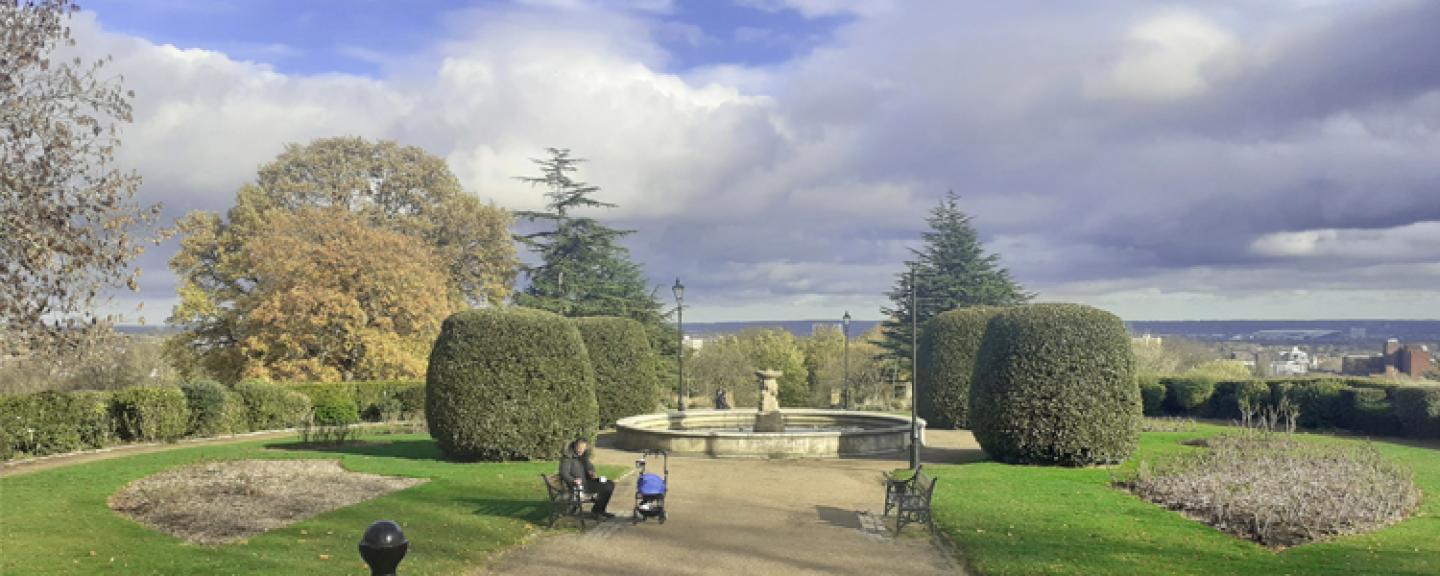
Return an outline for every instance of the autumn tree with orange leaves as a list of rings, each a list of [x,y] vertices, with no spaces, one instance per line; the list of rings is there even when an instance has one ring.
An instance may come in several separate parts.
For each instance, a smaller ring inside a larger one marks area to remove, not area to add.
[[[465,191],[443,160],[413,146],[351,138],[327,138],[303,146],[291,145],[274,161],[259,168],[256,182],[240,188],[235,205],[225,215],[197,210],[180,220],[181,249],[169,264],[180,278],[179,302],[168,321],[183,330],[167,344],[169,354],[188,377],[206,376],[229,382],[250,376],[328,380],[421,376],[424,371],[424,347],[416,348],[435,319],[468,306],[499,304],[509,296],[518,265],[509,231],[511,215]],[[328,225],[354,236],[343,240]],[[437,278],[441,289],[437,298],[431,278]]]

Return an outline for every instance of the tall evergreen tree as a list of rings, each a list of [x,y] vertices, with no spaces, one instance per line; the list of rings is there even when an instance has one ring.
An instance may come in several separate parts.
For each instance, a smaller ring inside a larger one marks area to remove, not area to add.
[[[915,259],[906,262],[907,268],[899,274],[894,288],[888,294],[893,306],[881,309],[888,318],[882,325],[884,338],[881,344],[889,356],[907,365],[911,357],[911,336],[912,318],[921,325],[940,313],[953,309],[974,306],[999,306],[1023,304],[1035,295],[1024,290],[999,263],[999,255],[987,254],[971,222],[971,217],[958,208],[958,196],[951,190],[930,213],[926,220],[931,230],[922,233],[923,248],[911,250]],[[912,268],[915,273],[915,310],[911,306],[911,273]]]
[[[571,176],[583,159],[572,157],[569,149],[547,148],[548,158],[533,160],[539,168],[540,176],[518,178],[525,182],[546,188],[546,211],[519,211],[516,215],[527,221],[548,224],[547,229],[516,236],[517,240],[540,256],[541,264],[526,268],[529,284],[514,300],[522,306],[544,309],[567,316],[615,316],[632,318],[648,325],[661,321],[661,305],[648,287],[642,268],[631,259],[628,249],[618,244],[618,240],[634,231],[610,228],[593,218],[576,214],[577,210],[587,208],[614,208],[614,204],[595,200],[600,187],[574,180]]]

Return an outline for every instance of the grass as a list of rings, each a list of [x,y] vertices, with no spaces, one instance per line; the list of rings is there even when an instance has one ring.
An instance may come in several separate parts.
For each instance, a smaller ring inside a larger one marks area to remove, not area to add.
[[[545,518],[544,491],[536,475],[555,472],[555,463],[456,463],[444,461],[434,442],[425,435],[369,436],[365,444],[326,450],[302,449],[293,441],[264,440],[245,443],[195,447],[101,461],[0,478],[0,574],[292,574],[309,576],[368,573],[358,556],[357,543],[366,526],[378,519],[400,521],[412,546],[400,569],[405,574],[453,574],[482,564],[492,553],[527,538]],[[431,479],[424,484],[334,511],[233,544],[218,546],[193,545],[135,523],[108,509],[106,499],[131,481],[169,468],[204,461],[252,458],[273,459],[311,458],[338,459],[347,470]],[[618,476],[621,469],[605,466],[602,473]]]
[[[1417,514],[1403,522],[1365,535],[1352,535],[1275,552],[1224,533],[1140,499],[1111,485],[1112,476],[1127,474],[1139,460],[1201,449],[1180,445],[1181,441],[1212,435],[1225,428],[1198,424],[1194,432],[1144,433],[1136,456],[1119,469],[1090,468],[1086,469],[1014,466],[991,462],[925,467],[938,478],[934,508],[938,525],[955,542],[978,573],[989,576],[1047,574],[1219,575],[1223,574],[1330,575],[1431,575],[1440,573],[1440,451],[1376,442],[1379,452],[1410,467],[1425,498]],[[1359,440],[1306,436],[1319,442],[1355,442]]]

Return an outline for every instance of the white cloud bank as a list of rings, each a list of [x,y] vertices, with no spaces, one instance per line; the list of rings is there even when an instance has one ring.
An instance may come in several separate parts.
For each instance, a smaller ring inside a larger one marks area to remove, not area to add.
[[[828,317],[843,309],[873,318],[935,199],[952,187],[1016,277],[1046,298],[1095,302],[1130,318],[1273,316],[1267,310],[1311,316],[1391,316],[1393,294],[1440,302],[1440,257],[1433,251],[1440,166],[1440,74],[1423,60],[1429,30],[1415,24],[1440,13],[1427,3],[1312,7],[1300,26],[1274,5],[1245,22],[1246,2],[1157,11],[1144,4],[1114,3],[1111,11],[1050,4],[907,3],[904,10],[868,10],[856,3],[795,0],[789,6],[808,16],[844,12],[855,18],[813,52],[771,67],[715,66],[671,73],[659,41],[669,2],[563,2],[564,6],[516,6],[454,13],[447,36],[420,54],[388,55],[380,79],[340,74],[290,75],[211,51],[171,47],[107,31],[88,13],[76,17],[81,50],[115,56],[114,68],[136,92],[136,122],[126,128],[121,160],[143,173],[145,200],[166,202],[172,211],[228,208],[235,190],[288,143],[350,133],[417,144],[445,158],[470,191],[510,208],[534,208],[540,194],[514,180],[546,146],[569,147],[592,161],[583,174],[622,207],[611,215],[639,231],[630,244],[659,285],[681,275],[694,292],[695,320]],[[174,281],[162,269],[174,246],[145,255],[144,295],[151,323],[164,318]],[[1367,54],[1340,51],[1346,34],[1378,39]],[[1403,268],[1385,268],[1396,253],[1412,254]]]

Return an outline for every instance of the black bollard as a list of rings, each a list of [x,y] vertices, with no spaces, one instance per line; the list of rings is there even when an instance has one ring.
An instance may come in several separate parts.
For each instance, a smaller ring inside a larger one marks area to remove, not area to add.
[[[367,529],[358,545],[361,557],[371,569],[372,576],[395,576],[398,566],[408,551],[408,542],[400,526],[393,521],[381,520],[374,523]]]

